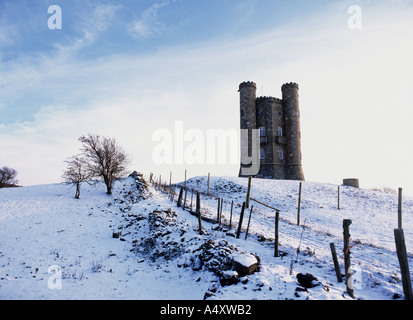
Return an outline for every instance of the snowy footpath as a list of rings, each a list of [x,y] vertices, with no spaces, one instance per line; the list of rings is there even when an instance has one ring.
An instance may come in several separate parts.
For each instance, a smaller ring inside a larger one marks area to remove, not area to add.
[[[148,185],[143,196],[134,179],[130,177],[116,182],[112,196],[106,195],[104,184],[82,185],[80,199],[74,199],[74,189],[64,184],[44,185],[0,190],[0,299],[111,299],[198,300],[206,299],[259,300],[311,299],[318,300],[350,300],[344,283],[337,282],[329,244],[335,242],[342,273],[343,265],[342,219],[351,219],[351,251],[356,299],[373,299],[388,300],[404,298],[394,241],[393,230],[397,225],[397,196],[370,190],[342,188],[341,209],[337,210],[335,197],[337,186],[327,184],[304,182],[301,209],[301,226],[295,224],[297,208],[297,182],[283,181],[253,180],[252,197],[262,202],[280,209],[279,242],[280,257],[274,258],[274,214],[272,210],[255,203],[248,238],[244,239],[249,210],[246,215],[240,239],[233,237],[234,232],[203,221],[204,235],[199,235],[197,218],[180,208],[165,195]],[[234,201],[233,230],[239,221],[240,203],[245,200],[247,179],[211,177],[211,193],[226,200],[223,212],[223,222],[229,223],[229,202]],[[240,277],[234,284],[221,283],[213,263],[225,263],[218,256],[252,254],[259,258],[259,268],[252,274]],[[403,221],[410,266],[412,266],[413,234],[412,221],[413,199],[405,197]],[[206,176],[188,179],[187,186],[206,192]],[[216,198],[203,196],[202,206],[213,218],[216,211]],[[309,273],[315,277],[314,286],[304,288],[297,280],[297,275]]]

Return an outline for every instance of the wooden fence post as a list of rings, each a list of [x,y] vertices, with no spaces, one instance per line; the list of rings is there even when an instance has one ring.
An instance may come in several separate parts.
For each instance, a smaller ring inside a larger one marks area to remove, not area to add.
[[[217,223],[220,224],[220,206],[221,198],[216,199],[218,200],[217,211]]]
[[[299,194],[298,201],[297,218],[297,225],[300,225],[300,215],[301,199],[302,183],[301,181],[299,184]]]
[[[279,220],[279,212],[280,211],[276,210],[275,219],[275,236],[274,240],[275,244],[274,251],[274,257],[278,257],[279,255]]]
[[[248,222],[247,227],[245,238],[245,240],[247,239],[250,225],[251,217],[253,209],[253,206],[251,206],[249,218]]]
[[[223,206],[224,200],[225,199],[221,198],[220,209],[220,217],[219,221],[220,219],[219,223],[221,224],[222,220]]]
[[[197,192],[196,207],[196,212],[198,216],[199,230],[199,234],[201,235],[203,234],[202,225],[202,220],[200,206],[200,196],[199,192]]]
[[[185,179],[184,182],[185,180],[184,184],[186,190],[187,182],[187,169],[185,169]]]
[[[210,173],[208,173],[208,177],[207,192],[208,197],[210,194]]]
[[[394,229],[394,233],[396,245],[396,249],[399,262],[400,266],[402,281],[404,294],[406,300],[413,300],[411,281],[409,270],[407,254],[405,243],[404,233],[402,229]]]
[[[398,188],[398,229],[402,229],[402,188]]]
[[[172,185],[171,188],[169,190],[169,197],[171,200],[171,202],[174,202],[175,188],[172,189]]]
[[[236,235],[236,237],[238,240],[240,235],[242,223],[243,221],[244,212],[246,205],[244,201],[242,207],[242,208],[239,221],[238,227]]]
[[[231,207],[230,216],[230,230],[232,227],[232,220],[233,206],[234,203],[232,199]]]
[[[337,197],[337,209],[340,210],[340,187],[338,184]]]
[[[187,193],[187,188],[185,185],[185,193],[183,205],[182,207],[185,209],[186,205]]]
[[[338,261],[335,246],[333,242],[329,244],[331,245],[330,246],[333,260],[336,274],[338,283],[339,282],[342,282],[342,277]]]
[[[252,178],[250,175],[248,182],[247,196],[246,199],[246,208],[249,208],[249,203],[251,191]]]
[[[177,202],[177,207],[181,207],[181,203],[183,194],[183,187],[181,186]]]
[[[354,298],[354,294],[353,283],[350,282],[353,281],[352,276],[351,266],[350,255],[350,250],[349,241],[350,237],[349,228],[352,222],[350,219],[344,219],[343,222],[344,247],[344,260],[345,270],[346,286],[347,292],[350,296],[350,297]]]

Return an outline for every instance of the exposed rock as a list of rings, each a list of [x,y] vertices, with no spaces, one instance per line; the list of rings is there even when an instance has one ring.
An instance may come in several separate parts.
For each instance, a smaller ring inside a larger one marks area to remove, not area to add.
[[[244,276],[252,274],[259,269],[260,262],[256,255],[250,254],[238,254],[233,256],[233,262],[232,260],[233,269],[238,272],[239,276],[243,277]]]
[[[220,282],[226,285],[238,283],[238,278],[241,277],[252,274],[258,270],[260,263],[259,258],[252,254],[246,254],[238,251],[238,249],[230,245],[226,239],[216,240],[217,241],[209,240],[207,241],[194,251],[195,255],[193,259],[192,268],[195,270],[199,270],[203,267],[219,276],[220,278]]]
[[[247,284],[249,280],[247,276],[243,276],[245,277],[240,277],[239,280],[242,284]]]
[[[313,276],[314,275],[308,273],[306,274],[299,273],[298,275],[297,273],[297,280],[299,283],[299,284],[305,288],[312,288],[316,286],[320,285],[320,283],[317,278]]]
[[[228,230],[230,231],[226,232],[226,235],[229,236],[234,237],[235,239],[236,235],[236,231],[234,230]]]
[[[202,262],[200,258],[198,257],[197,256],[192,266],[192,268],[194,271],[198,271],[202,269]]]
[[[223,271],[220,277],[220,284],[223,286],[235,284],[239,283],[238,282],[238,274],[237,272],[232,270],[227,270],[229,271]]]
[[[231,254],[237,249],[230,245],[225,239],[216,241],[209,240],[202,244],[199,248],[194,251],[195,256],[194,259],[194,264],[197,265],[197,259],[201,260],[201,263],[206,269],[211,271],[218,275],[223,271],[231,269]]]
[[[137,176],[142,176],[142,174],[137,172],[138,171],[134,171],[127,177],[133,177],[131,178],[136,179],[139,177]]]
[[[138,192],[138,199],[131,199],[135,202],[139,201],[141,199],[147,199],[151,194],[149,191],[149,183],[144,179],[143,174],[135,171],[134,171],[128,176],[135,180],[136,187]],[[132,191],[127,195],[132,196],[133,192]]]
[[[171,260],[182,255],[186,251],[185,244],[180,241],[178,243],[176,237],[171,237],[171,234],[183,234],[185,226],[179,225],[176,222],[177,214],[171,210],[165,210],[157,209],[148,214],[149,234],[141,239],[141,242],[137,241],[134,246],[135,247],[134,251],[149,257],[154,263],[158,258],[163,258],[166,260]]]
[[[177,215],[175,211],[167,210],[163,210],[157,209],[150,213],[149,212],[148,218],[149,228],[151,232],[158,231],[162,233],[166,228],[168,226],[175,225],[176,223]]]

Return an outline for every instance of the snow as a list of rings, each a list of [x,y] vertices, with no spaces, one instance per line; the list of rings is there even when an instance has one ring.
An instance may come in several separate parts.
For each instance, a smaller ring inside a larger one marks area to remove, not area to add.
[[[251,254],[243,254],[245,255],[235,254],[237,255],[233,255],[233,260],[244,266],[248,267],[258,262],[256,258],[256,257]]]
[[[141,198],[134,179],[129,178],[116,182],[112,196],[107,195],[103,182],[93,186],[82,184],[80,199],[74,199],[74,189],[62,184],[43,185],[0,190],[0,299],[145,299],[202,300],[208,292],[208,299],[282,300],[286,299],[351,300],[346,291],[345,284],[337,282],[329,245],[334,241],[343,275],[342,219],[351,219],[351,256],[355,282],[355,295],[358,300],[404,298],[394,240],[393,229],[397,227],[397,195],[376,191],[340,186],[340,210],[337,209],[337,185],[309,182],[302,182],[301,226],[296,225],[298,182],[253,179],[251,195],[254,199],[280,209],[279,242],[280,257],[274,258],[274,211],[251,201],[253,207],[248,239],[244,238],[250,209],[246,210],[240,239],[235,239],[233,231],[237,226],[242,203],[246,197],[247,179],[220,177],[211,177],[210,192],[224,199],[222,223],[230,224],[230,202],[234,200],[232,229],[228,231],[203,220],[204,235],[199,235],[197,218],[173,204],[165,194],[150,186],[146,197]],[[194,252],[209,239],[223,247],[230,246],[238,253],[233,255],[234,259],[257,261],[254,255],[258,256],[260,261],[259,271],[242,278],[236,285],[221,286],[217,275],[201,266]],[[403,228],[411,267],[413,244],[412,198],[403,197]],[[201,195],[202,215],[216,219],[217,198]],[[322,284],[301,292],[296,275],[310,273]],[[186,181],[189,187],[203,192],[207,191],[207,177],[196,177]],[[118,238],[113,238],[113,233],[120,233]]]
[[[237,272],[233,270],[228,270],[223,272],[223,276],[228,278],[236,276],[238,276]]]

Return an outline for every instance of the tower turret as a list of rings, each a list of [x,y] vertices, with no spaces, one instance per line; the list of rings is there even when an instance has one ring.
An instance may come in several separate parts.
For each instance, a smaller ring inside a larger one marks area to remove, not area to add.
[[[248,129],[248,139],[245,139],[241,134],[241,151],[248,149],[248,155],[252,155],[252,129],[256,129],[256,91],[256,83],[249,81],[248,82],[244,82],[239,85],[240,99],[240,129]],[[240,170],[240,176],[244,176],[241,173],[242,170]],[[241,164],[241,169],[243,166]]]
[[[247,81],[249,82],[244,82],[240,84],[239,88],[240,96],[240,105],[241,125],[241,129],[256,129],[256,84],[253,82]]]
[[[300,123],[299,100],[299,86],[295,83],[287,83],[282,86],[282,93],[284,121],[284,128],[286,140],[286,177],[290,180],[305,180],[301,160],[301,140]]]

